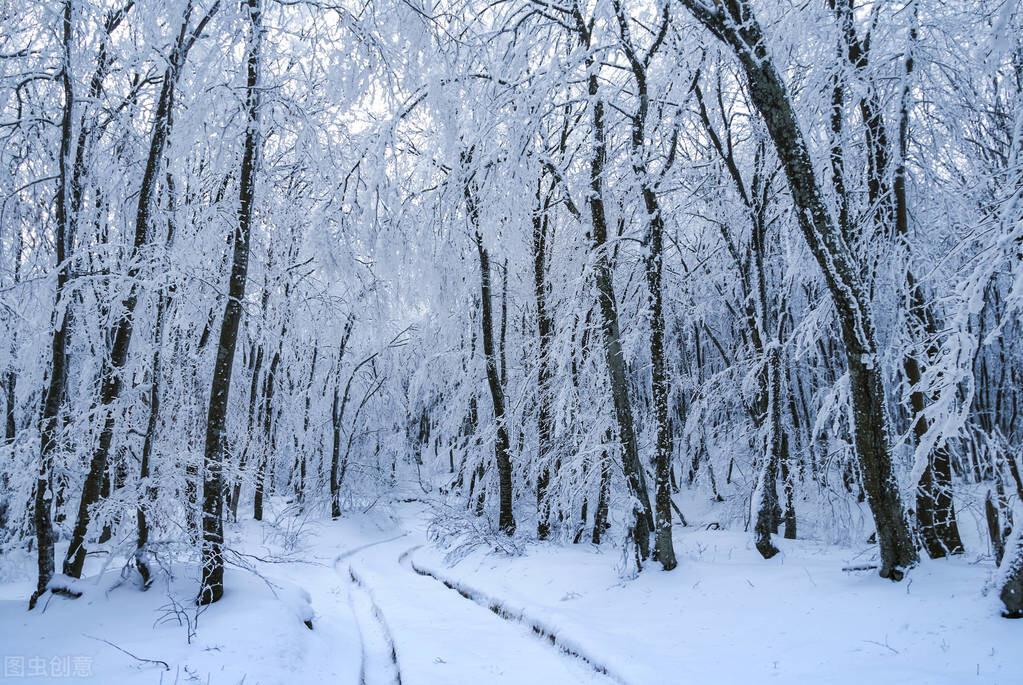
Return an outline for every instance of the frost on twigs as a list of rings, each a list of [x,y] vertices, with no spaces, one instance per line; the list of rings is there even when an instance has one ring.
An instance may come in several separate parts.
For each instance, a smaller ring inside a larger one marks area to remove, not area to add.
[[[445,561],[449,564],[455,564],[478,549],[484,549],[488,552],[508,556],[520,556],[525,552],[521,541],[500,531],[487,515],[477,516],[472,511],[442,503],[432,505],[433,511],[427,531],[430,540],[445,550]]]
[[[272,521],[264,521],[262,528],[264,544],[279,546],[288,557],[304,548],[309,531],[308,526],[310,515],[308,510],[292,502],[275,514]]]

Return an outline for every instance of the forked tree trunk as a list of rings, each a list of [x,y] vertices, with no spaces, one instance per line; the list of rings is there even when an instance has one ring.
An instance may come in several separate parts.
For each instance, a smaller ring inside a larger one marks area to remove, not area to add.
[[[619,26],[621,41],[631,68],[636,87],[637,107],[631,118],[631,160],[633,172],[641,192],[647,226],[647,244],[648,254],[645,272],[647,284],[650,318],[650,338],[651,378],[656,436],[653,464],[655,472],[655,518],[654,555],[666,572],[677,567],[672,538],[671,462],[673,453],[672,427],[669,416],[670,386],[664,349],[665,325],[663,284],[664,238],[664,221],[659,201],[646,160],[646,124],[649,107],[647,80],[647,66],[665,37],[669,22],[668,5],[664,5],[661,27],[648,51],[641,56],[633,45],[626,16],[620,0],[616,0],[614,4]]]
[[[498,475],[499,515],[499,528],[504,534],[513,535],[516,527],[512,506],[513,500],[510,452],[510,441],[505,410],[504,391],[500,371],[500,364],[494,338],[494,326],[491,297],[492,293],[489,254],[483,243],[480,226],[480,218],[475,191],[471,179],[466,182],[464,190],[467,215],[474,229],[481,274],[480,284],[482,339],[487,378],[492,402],[496,426],[495,457]],[[463,156],[466,162],[471,161],[471,152]]]
[[[601,319],[602,341],[611,390],[624,471],[634,503],[632,533],[640,560],[646,560],[650,554],[650,536],[654,529],[654,517],[647,486],[645,471],[640,461],[626,366],[622,347],[619,320],[613,280],[613,270],[607,246],[608,230],[604,204],[604,177],[607,149],[603,102],[599,95],[598,64],[589,53],[585,59],[588,72],[587,89],[591,104],[593,149],[590,161],[589,185],[590,235],[594,257],[594,276]],[[583,49],[590,50],[592,39],[590,27],[577,3],[572,8],[577,36]]]

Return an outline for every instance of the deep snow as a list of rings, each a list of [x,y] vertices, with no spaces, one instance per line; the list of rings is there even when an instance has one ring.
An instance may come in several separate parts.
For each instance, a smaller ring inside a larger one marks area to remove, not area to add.
[[[49,598],[34,613],[24,610],[31,586],[29,558],[4,560],[7,576],[20,568],[27,576],[0,584],[0,652],[4,681],[130,683],[290,684],[294,683],[468,685],[491,683],[742,683],[1005,684],[1019,683],[1020,624],[999,618],[993,598],[982,594],[991,565],[971,556],[923,564],[897,585],[868,572],[842,571],[859,551],[805,541],[776,541],[784,553],[765,563],[742,532],[680,528],[675,537],[681,566],[669,574],[652,567],[635,578],[622,578],[619,552],[582,545],[528,544],[520,558],[475,551],[453,566],[426,540],[427,508],[413,503],[330,521],[248,522],[233,528],[229,542],[257,572],[230,569],[224,601],[199,614],[190,644],[188,622],[194,620],[195,568],[176,565],[147,592],[139,592],[132,572],[123,578],[116,558],[101,575],[101,559],[91,559],[82,599]],[[304,625],[311,604],[313,631]]]

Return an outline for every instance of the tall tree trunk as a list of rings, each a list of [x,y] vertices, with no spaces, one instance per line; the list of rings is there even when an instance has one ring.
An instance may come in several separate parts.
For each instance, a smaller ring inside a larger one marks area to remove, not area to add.
[[[307,469],[306,442],[308,439],[310,416],[311,396],[318,356],[318,347],[314,344],[309,377],[305,388],[304,409],[302,423],[302,431],[303,439],[301,444],[297,433],[294,437],[294,442],[297,453],[298,463],[298,481],[296,487],[296,500],[300,506],[304,503],[306,485]]]
[[[52,335],[48,386],[44,396],[42,417],[40,423],[40,451],[36,482],[34,488],[34,509],[33,518],[37,549],[37,586],[29,602],[29,609],[33,609],[39,597],[46,591],[53,576],[55,563],[53,525],[50,509],[52,497],[50,475],[57,439],[59,413],[65,397],[68,325],[66,308],[62,314],[61,305],[69,275],[67,244],[70,194],[69,159],[72,135],[72,118],[74,102],[71,68],[71,48],[73,44],[73,0],[65,0],[62,15],[62,67],[60,76],[63,89],[64,103],[61,125],[61,140],[58,158],[59,177],[55,207],[55,242],[57,269],[53,311],[51,317]]]
[[[472,180],[468,179],[464,189],[467,214],[474,229],[481,274],[480,284],[482,339],[487,377],[496,425],[495,460],[498,472],[499,506],[499,528],[504,534],[513,535],[516,527],[512,506],[513,500],[510,452],[510,441],[505,412],[504,391],[500,371],[499,351],[495,348],[492,302],[491,272],[489,254],[483,243],[478,206]],[[471,162],[471,152],[464,156],[465,162]]]
[[[9,369],[5,374],[4,382],[5,402],[5,416],[4,423],[5,427],[4,436],[4,444],[9,445],[13,443],[15,439],[17,430],[16,423],[16,400],[17,374],[13,369]]]
[[[120,398],[123,389],[121,375],[126,363],[133,334],[134,315],[139,295],[137,284],[142,274],[142,251],[148,241],[152,206],[166,142],[170,132],[175,88],[189,50],[219,7],[219,2],[214,4],[197,26],[190,33],[189,28],[192,7],[190,3],[186,8],[168,67],[165,72],[155,114],[148,155],[140,189],[136,215],[134,239],[128,267],[129,292],[122,302],[120,318],[114,323],[111,337],[113,341],[109,358],[105,358],[101,370],[99,414],[103,419],[98,445],[94,451],[83,487],[76,521],[63,567],[64,574],[77,578],[81,576],[87,551],[85,545],[93,505],[98,501],[114,433],[117,416],[110,407]]]
[[[598,64],[589,53],[585,59],[588,72],[587,89],[591,103],[593,148],[590,164],[589,185],[590,234],[594,256],[594,278],[598,296],[604,353],[612,395],[625,475],[634,501],[634,516],[632,530],[640,560],[648,559],[650,552],[650,536],[654,529],[654,518],[646,481],[645,469],[640,461],[626,367],[622,345],[616,299],[614,294],[613,271],[607,246],[608,231],[604,203],[603,183],[607,151],[603,101],[599,95]],[[577,2],[573,7],[575,26],[582,47],[589,51],[592,41],[591,30]]]
[[[202,568],[202,576],[197,603],[203,606],[218,601],[223,595],[224,570],[223,547],[223,493],[222,470],[226,447],[226,417],[230,391],[233,364],[245,293],[256,179],[260,145],[260,94],[259,85],[260,51],[262,40],[262,0],[247,0],[248,17],[251,25],[247,51],[246,113],[247,119],[240,178],[238,222],[234,237],[234,246],[227,299],[222,320],[210,394],[204,454]]]
[[[549,216],[548,212],[550,197],[543,201],[541,197],[542,177],[537,181],[536,206],[532,218],[533,282],[538,336],[536,400],[537,404],[538,459],[540,470],[537,481],[537,535],[542,541],[550,536],[550,516],[551,508],[548,496],[551,472],[547,462],[552,452],[552,425],[550,387],[552,372],[550,354],[553,331],[553,322],[548,311],[547,290],[547,268],[546,259]]]
[[[636,86],[637,107],[631,118],[631,165],[643,199],[647,229],[647,251],[646,276],[649,307],[651,374],[656,439],[654,456],[655,482],[655,557],[666,571],[674,569],[677,565],[672,539],[671,461],[673,453],[672,427],[669,416],[670,382],[667,373],[664,347],[665,327],[663,287],[663,248],[664,222],[655,188],[651,179],[646,158],[646,124],[649,107],[647,80],[647,67],[666,34],[669,19],[668,4],[664,5],[661,27],[648,51],[641,55],[633,45],[627,19],[620,0],[615,0],[614,6],[619,26],[621,41],[628,59]]]
[[[341,483],[338,475],[340,459],[341,421],[343,414],[340,408],[339,392],[335,391],[332,404],[332,447],[331,452],[330,483],[331,517],[335,519],[341,517],[340,498],[340,489]]]
[[[340,491],[342,483],[339,471],[340,463],[340,445],[342,425],[349,397],[351,383],[360,367],[367,362],[363,360],[353,370],[346,384],[343,397],[340,393],[340,375],[347,347],[354,324],[354,318],[349,318],[340,342],[337,366],[338,381],[333,394],[332,409],[332,441],[331,462],[329,478],[331,506],[331,516],[336,519],[341,516],[340,501]]]
[[[282,326],[277,348],[270,364],[263,386],[263,406],[262,410],[264,442],[262,452],[259,456],[255,478],[253,506],[253,518],[257,521],[262,521],[264,512],[265,480],[270,458],[276,450],[276,437],[273,400],[275,392],[276,380],[280,365],[282,346],[286,331],[286,326]]]
[[[149,414],[140,461],[140,489],[136,514],[137,520],[137,542],[134,557],[135,564],[143,582],[143,589],[148,589],[152,581],[148,560],[148,545],[150,530],[147,513],[156,496],[156,488],[154,483],[150,482],[151,460],[159,417],[161,375],[161,355],[163,340],[162,332],[167,299],[165,295],[161,295],[156,312],[154,349],[152,357],[151,383],[149,394]]]
[[[752,102],[764,120],[784,169],[803,235],[823,273],[838,315],[848,369],[854,440],[869,504],[874,518],[881,558],[880,576],[900,581],[906,568],[916,565],[918,558],[893,470],[887,431],[884,389],[869,301],[863,289],[848,246],[830,214],[815,175],[806,143],[799,128],[787,90],[771,58],[760,26],[745,0],[732,0],[711,9],[698,0],[682,0],[690,12],[717,37],[733,50],[746,75]]]
[[[594,522],[591,539],[592,543],[596,545],[600,544],[604,533],[608,527],[609,499],[609,494],[611,474],[610,456],[607,452],[607,446],[600,454],[599,473],[598,496],[594,517]],[[612,437],[609,430],[605,435],[605,444],[609,443]]]
[[[896,239],[901,241],[907,260],[905,279],[910,301],[908,322],[911,340],[925,340],[926,348],[922,355],[925,364],[936,355],[935,342],[938,332],[938,325],[933,310],[927,301],[923,286],[917,279],[908,261],[911,257],[910,246],[908,201],[905,161],[908,154],[910,79],[913,69],[913,51],[916,41],[916,25],[911,28],[911,45],[905,61],[905,80],[900,107],[898,139],[899,153],[892,183],[895,208]],[[916,504],[917,519],[926,552],[932,559],[962,553],[964,548],[958,527],[952,494],[951,456],[947,447],[940,444],[924,457],[928,460],[917,485]],[[913,434],[918,446],[930,428],[930,423],[924,414],[928,399],[921,385],[922,375],[920,357],[912,352],[904,357],[903,364],[906,380],[910,387],[910,406],[914,416]]]

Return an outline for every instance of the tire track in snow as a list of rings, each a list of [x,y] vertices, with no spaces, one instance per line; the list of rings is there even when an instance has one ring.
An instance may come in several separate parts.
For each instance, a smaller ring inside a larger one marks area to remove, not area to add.
[[[401,674],[395,645],[389,627],[368,586],[349,562],[344,573],[339,567],[341,562],[366,549],[397,540],[405,536],[407,532],[390,538],[359,546],[341,553],[334,561],[334,569],[338,574],[347,575],[349,605],[355,617],[361,643],[360,685],[402,685]]]
[[[415,545],[402,552],[397,559],[399,564],[420,576],[429,578],[480,606],[490,610],[493,614],[510,623],[519,624],[531,629],[534,634],[563,654],[578,660],[597,673],[621,685],[630,685],[626,680],[603,663],[589,654],[576,643],[559,634],[554,628],[535,618],[531,617],[524,611],[514,611],[501,601],[452,579],[444,577],[430,570],[416,565],[410,556],[424,545]]]
[[[348,566],[349,583],[349,602],[356,619],[361,641],[362,661],[360,671],[360,685],[402,685],[401,673],[394,641],[389,628],[369,588],[353,568]]]
[[[334,561],[335,566],[342,561],[369,548],[395,541],[410,534],[406,531],[398,535],[382,540],[358,546],[341,553]]]

